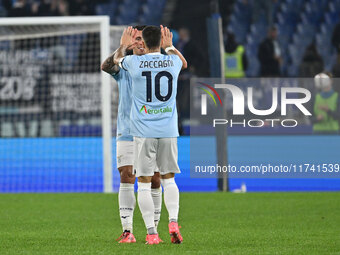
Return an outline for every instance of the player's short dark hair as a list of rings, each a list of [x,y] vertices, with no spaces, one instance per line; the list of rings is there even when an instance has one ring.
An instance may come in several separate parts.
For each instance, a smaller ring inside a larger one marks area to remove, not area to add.
[[[154,26],[146,26],[143,31],[142,34],[143,39],[147,47],[147,48],[152,49],[160,47],[161,41],[161,32],[160,27]]]
[[[137,26],[133,26],[133,28],[138,30],[139,31],[143,31],[143,29],[147,26],[145,25],[135,25]]]

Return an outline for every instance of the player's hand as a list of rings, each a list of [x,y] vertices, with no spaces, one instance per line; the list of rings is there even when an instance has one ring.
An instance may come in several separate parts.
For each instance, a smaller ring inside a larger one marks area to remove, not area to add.
[[[320,105],[319,108],[320,110],[328,112],[330,110],[328,106],[326,105]]]
[[[133,50],[137,45],[137,43],[134,43],[130,45],[125,49],[128,50]]]
[[[161,28],[162,41],[161,46],[164,50],[165,49],[168,47],[170,47],[174,44],[172,44],[173,35],[167,27],[163,27],[162,25],[160,26]]]
[[[137,29],[135,29],[130,26],[128,28],[124,29],[124,31],[121,38],[120,45],[126,47],[127,49],[131,49],[135,47],[137,43],[135,42],[135,38],[137,33]]]
[[[319,121],[319,122],[324,120],[324,116],[322,115],[318,115],[317,117],[317,121]]]

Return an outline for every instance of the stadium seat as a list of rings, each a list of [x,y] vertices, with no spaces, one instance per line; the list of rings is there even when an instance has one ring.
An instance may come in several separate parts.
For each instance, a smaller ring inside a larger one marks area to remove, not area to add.
[[[113,19],[113,15],[114,15],[116,11],[118,6],[116,1],[109,1],[111,2],[101,4],[97,4],[96,6],[96,10],[95,10],[97,15],[106,15],[110,16],[111,22],[112,24]]]
[[[248,32],[248,28],[246,26],[242,25],[233,25],[228,27],[228,31],[229,31],[235,34],[235,38],[237,42],[243,44],[245,43]]]
[[[285,3],[284,2],[281,6],[281,12],[280,12],[287,21],[291,22],[296,23],[298,18],[298,15],[300,11],[298,8],[294,7],[294,5],[288,5]]]
[[[322,47],[328,46],[327,47],[331,45],[331,38],[328,36],[321,33],[320,33],[316,35],[316,44],[321,46]]]
[[[292,44],[297,47],[299,48],[303,48],[306,47],[313,42],[314,37],[309,37],[305,36],[305,37],[300,35],[296,33],[295,35],[294,33],[293,40]]]
[[[319,24],[323,16],[323,12],[315,6],[313,8],[313,5],[309,3],[307,3],[305,9],[305,11],[301,16],[302,21],[306,24],[310,24],[317,25]]]
[[[248,77],[255,77],[259,75],[260,66],[259,62],[257,58],[257,56],[249,55],[247,53],[248,63],[248,71],[247,69],[246,73]]]
[[[287,52],[289,43],[290,43],[290,38],[286,36],[281,36],[283,35],[279,36],[278,40],[281,50],[283,53]]]
[[[273,17],[275,18],[279,12],[281,7],[281,1],[276,1],[275,3],[274,1],[273,13]]]
[[[297,31],[296,31],[299,36],[303,38],[307,38],[308,39],[313,38],[316,32],[316,28],[315,26],[310,24],[311,23],[301,23],[297,25]]]
[[[111,24],[120,25],[133,24],[137,23],[150,24],[159,24],[162,16],[162,11],[164,8],[166,1],[164,0],[121,0],[119,1],[115,0],[111,0],[107,3],[99,4],[96,5],[96,15],[106,15],[110,16]],[[157,9],[157,12],[153,12],[154,9]],[[130,7],[133,6],[133,8]]]
[[[327,24],[334,25],[339,22],[339,15],[338,11],[332,11],[325,14],[325,21]]]
[[[299,66],[294,64],[290,64],[292,65],[288,65],[287,69],[287,73],[289,77],[297,77],[299,73]]]
[[[251,6],[248,2],[248,4],[245,4],[245,1],[239,0],[237,0],[235,3],[234,8],[234,12],[236,13],[249,14],[251,16],[252,13]]]
[[[7,13],[6,12],[5,7],[4,9],[2,5],[1,4],[1,0],[0,2],[0,17],[5,17]]]
[[[254,40],[259,42],[263,40],[267,35],[268,26],[258,23],[256,24],[252,24],[250,28],[250,32],[252,36],[253,35]]]
[[[138,3],[141,1],[137,0],[123,0],[122,2],[124,3],[122,4],[126,6],[130,6],[131,9],[131,6],[135,6],[140,4]]]
[[[293,64],[298,66],[300,63],[302,59],[306,46],[300,45],[296,45],[292,44],[288,46],[288,49],[291,61]]]
[[[165,4],[165,1],[163,0],[146,0],[146,4],[150,7],[154,9],[158,9],[156,10],[161,12]]]
[[[296,27],[289,24],[284,24],[285,23],[281,24],[277,24],[276,27],[278,28],[279,36],[280,38],[280,36],[291,37],[294,32]]]
[[[129,24],[134,22],[136,15],[137,17],[138,8],[131,8],[127,6],[124,5],[119,7],[119,14],[120,18],[127,22],[125,23],[128,24]]]
[[[146,24],[155,25],[159,24],[161,16],[157,16],[151,15],[151,10],[152,10],[147,4],[143,4],[141,8],[141,13],[138,18],[139,23],[142,24]]]
[[[239,23],[250,24],[252,16],[251,8],[249,4],[245,5],[242,1],[237,1],[234,6],[234,10],[232,16],[234,16],[235,21]]]
[[[335,54],[335,52],[332,54],[331,54],[328,60],[325,64],[325,70],[329,71],[331,72],[334,65],[335,65],[337,58],[337,54]]]
[[[285,3],[288,9],[292,10],[296,10],[298,12],[302,9],[306,1],[304,0],[286,0]]]
[[[299,72],[299,67],[305,50],[307,46],[316,40],[317,47],[325,61],[332,63],[333,54],[330,39],[330,33],[333,29],[335,24],[339,22],[340,0],[280,0],[275,3],[273,11],[277,28],[279,32],[278,39],[282,52],[283,64],[282,68],[283,72],[291,76],[297,76]],[[250,66],[247,75],[254,76],[258,75],[259,65],[257,58],[257,50],[260,42],[266,37],[268,26],[264,15],[254,24],[251,19],[252,13],[250,1],[246,4],[243,0],[236,0],[234,6],[234,10],[230,17],[230,21],[228,25],[228,30],[234,31],[237,40],[245,45]]]
[[[292,28],[294,28],[296,26],[297,22],[297,17],[293,16],[295,17],[292,19],[288,19],[290,18],[285,16],[281,13],[279,13],[277,19],[278,24],[281,26],[288,26]]]
[[[310,3],[313,9],[314,10],[318,10],[322,12],[328,7],[328,5],[329,1],[327,0],[310,0]]]
[[[165,1],[163,0],[160,1],[148,0],[141,5],[140,12],[137,20],[138,20],[139,23],[144,24],[157,25],[160,23],[162,15],[162,11],[165,5]],[[158,11],[156,12],[153,11],[156,7]]]
[[[248,38],[247,39],[246,50],[248,53],[253,55],[256,56],[258,48],[259,43],[256,41],[254,41],[252,36],[250,35],[246,37]]]
[[[331,0],[333,1],[329,1],[329,9],[332,11],[339,11],[340,9],[340,0]]]
[[[249,27],[249,26],[251,22],[250,20],[246,18],[242,18],[239,16],[232,14],[230,17],[230,19],[229,24],[232,25],[241,25]]]

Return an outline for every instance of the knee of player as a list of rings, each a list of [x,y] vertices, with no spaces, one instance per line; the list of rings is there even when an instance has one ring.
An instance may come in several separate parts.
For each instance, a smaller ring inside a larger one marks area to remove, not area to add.
[[[131,166],[127,166],[125,167],[121,167],[119,170],[120,174],[121,182],[126,183],[134,183],[135,181],[135,176],[132,172],[132,168]]]
[[[167,179],[174,178],[175,176],[175,174],[173,173],[168,173],[164,175],[161,175],[161,178],[162,180]]]
[[[138,182],[143,183],[151,183],[152,179],[152,177],[150,176],[139,176],[138,178]]]
[[[161,182],[160,178],[160,174],[159,173],[155,173],[153,177],[152,178],[151,182],[152,182],[151,188],[154,189],[160,188]]]

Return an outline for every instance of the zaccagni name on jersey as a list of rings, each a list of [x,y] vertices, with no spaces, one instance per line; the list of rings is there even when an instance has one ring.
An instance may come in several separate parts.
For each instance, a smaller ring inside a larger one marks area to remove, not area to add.
[[[140,63],[139,68],[162,68],[167,67],[174,66],[174,64],[172,60],[163,60],[145,61],[141,60]]]

